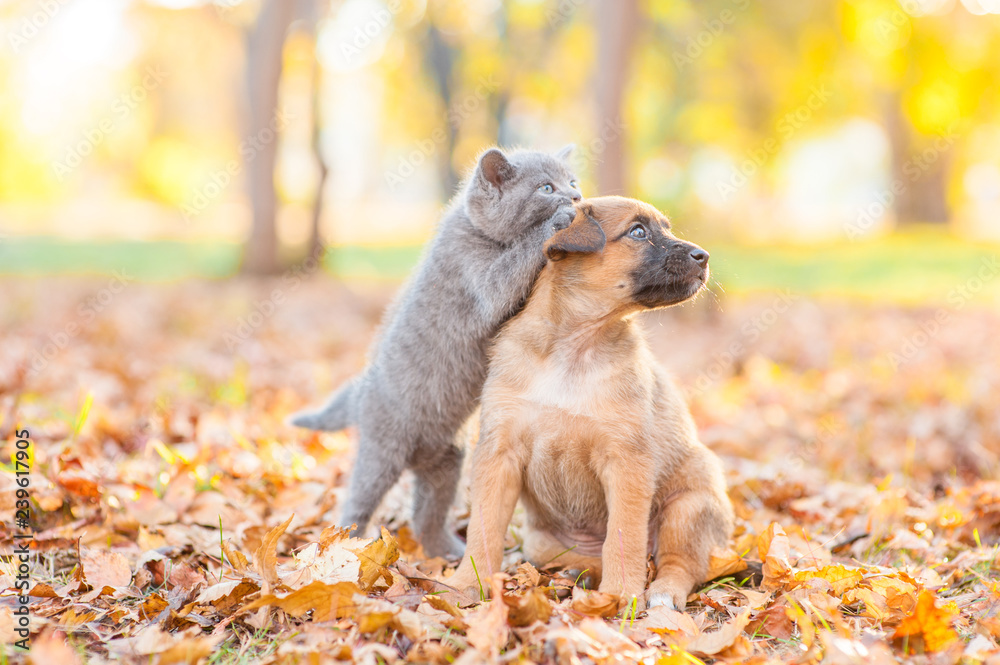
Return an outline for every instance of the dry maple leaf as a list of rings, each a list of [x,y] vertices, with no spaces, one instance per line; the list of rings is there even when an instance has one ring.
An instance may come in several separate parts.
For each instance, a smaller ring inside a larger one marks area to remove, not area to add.
[[[386,568],[399,559],[399,548],[395,539],[385,528],[381,527],[381,538],[375,540],[360,550],[354,550],[360,561],[360,569],[359,584],[363,590],[369,591],[375,584],[381,577],[390,586],[393,582],[391,572]]]
[[[702,633],[687,645],[688,651],[709,656],[716,654],[731,646],[742,633],[750,619],[750,610],[746,609],[715,631]]]
[[[937,607],[935,596],[931,591],[924,590],[920,592],[914,612],[903,620],[893,635],[893,640],[899,642],[905,653],[912,654],[922,652],[938,652],[947,648],[958,640],[958,636],[952,626],[954,615],[949,609]]]
[[[747,569],[748,565],[734,550],[714,546],[710,554],[708,571],[705,576],[705,581],[712,580],[723,577],[729,576]]]
[[[762,586],[766,589],[778,589],[792,578],[791,566],[789,562],[790,552],[790,542],[787,535],[779,524],[774,521],[760,536],[758,540],[758,552],[763,565],[762,569],[763,577]]]
[[[618,613],[619,597],[615,595],[596,591],[587,591],[578,587],[573,587],[571,607],[574,611],[586,616],[593,617],[608,618],[613,617]]]
[[[254,555],[254,564],[269,588],[274,586],[279,580],[277,572],[277,545],[278,541],[294,518],[294,513],[287,520],[267,533],[262,540]]]
[[[314,621],[329,621],[347,616],[355,609],[354,595],[361,593],[360,587],[351,582],[341,582],[331,585],[320,582],[314,582],[281,598],[268,593],[240,609],[240,614],[265,606],[276,606],[291,616],[299,618],[312,611]]]
[[[824,580],[830,583],[834,595],[843,596],[847,591],[856,587],[863,580],[864,574],[862,570],[841,565],[831,565],[815,570],[797,571],[793,574],[796,581],[803,581],[814,578]]]
[[[116,552],[89,549],[81,546],[80,551],[80,561],[83,577],[87,584],[96,590],[101,590],[109,587],[114,588],[129,586],[132,577],[130,565],[124,556]]]
[[[514,627],[526,627],[537,621],[547,623],[552,613],[551,603],[542,589],[535,587],[530,589],[522,595],[503,594],[501,598],[508,607],[508,624]]]

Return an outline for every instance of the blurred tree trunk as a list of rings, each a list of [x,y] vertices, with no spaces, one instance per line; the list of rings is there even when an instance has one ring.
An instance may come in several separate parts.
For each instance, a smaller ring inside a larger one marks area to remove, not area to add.
[[[934,150],[925,154],[915,145],[913,128],[903,112],[901,94],[895,90],[886,101],[885,124],[890,141],[892,169],[892,183],[901,183],[902,190],[893,200],[892,204],[897,221],[901,224],[925,222],[946,224],[950,218],[947,202],[947,179],[951,148],[944,151]]]
[[[437,150],[439,178],[445,199],[449,199],[454,193],[458,183],[458,176],[454,168],[453,155],[462,116],[452,108],[454,85],[454,65],[456,56],[454,48],[446,42],[431,16],[428,20],[427,37],[427,48],[425,52],[425,62],[445,111],[446,116],[445,131],[446,135],[445,144]]]
[[[599,194],[605,195],[626,193],[625,144],[622,130],[624,94],[629,77],[632,52],[638,25],[638,9],[637,0],[598,0],[595,5],[596,30],[598,37],[598,58],[595,89],[597,97],[597,136],[602,139],[604,147],[603,154],[597,154],[596,174]]]
[[[272,274],[279,270],[278,242],[276,229],[277,197],[274,181],[278,135],[278,95],[282,64],[283,47],[293,18],[296,3],[291,0],[263,0],[257,19],[250,29],[247,40],[247,91],[249,99],[249,120],[248,133],[257,149],[246,163],[252,208],[252,228],[245,249],[242,268],[244,272],[254,274]]]
[[[321,225],[324,200],[324,192],[329,174],[329,168],[323,152],[322,143],[322,124],[323,68],[317,57],[313,62],[312,97],[311,104],[312,148],[318,168],[318,179],[316,193],[313,203],[308,252],[308,256],[319,259],[324,251],[324,243],[321,231]],[[304,0],[304,18],[312,38],[312,45],[314,49],[318,38],[318,27],[320,18],[326,13],[328,3],[323,0]]]

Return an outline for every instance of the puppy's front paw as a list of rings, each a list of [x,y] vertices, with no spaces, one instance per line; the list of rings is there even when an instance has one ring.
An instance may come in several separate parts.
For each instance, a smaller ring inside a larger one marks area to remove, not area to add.
[[[688,591],[687,584],[678,582],[674,580],[661,578],[653,581],[645,594],[647,607],[665,606],[673,610],[683,611],[686,606]]]

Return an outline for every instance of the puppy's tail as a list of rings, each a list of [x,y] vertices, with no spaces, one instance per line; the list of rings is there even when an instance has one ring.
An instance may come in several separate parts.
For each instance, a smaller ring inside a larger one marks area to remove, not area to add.
[[[304,411],[294,414],[288,419],[288,423],[294,426],[321,431],[338,431],[356,423],[356,395],[362,377],[355,377],[339,389],[321,409],[314,411]]]

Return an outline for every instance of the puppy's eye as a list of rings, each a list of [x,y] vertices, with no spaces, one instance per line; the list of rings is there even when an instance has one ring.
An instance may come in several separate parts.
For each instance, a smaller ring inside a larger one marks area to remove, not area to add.
[[[571,187],[575,189],[579,189],[579,185],[577,180],[571,180],[569,184],[570,186]]]
[[[547,194],[551,194],[555,191],[553,184],[545,184],[537,188],[541,191]]]
[[[635,224],[628,232],[629,236],[634,239],[643,240],[647,238],[647,231],[645,227],[641,224]]]

